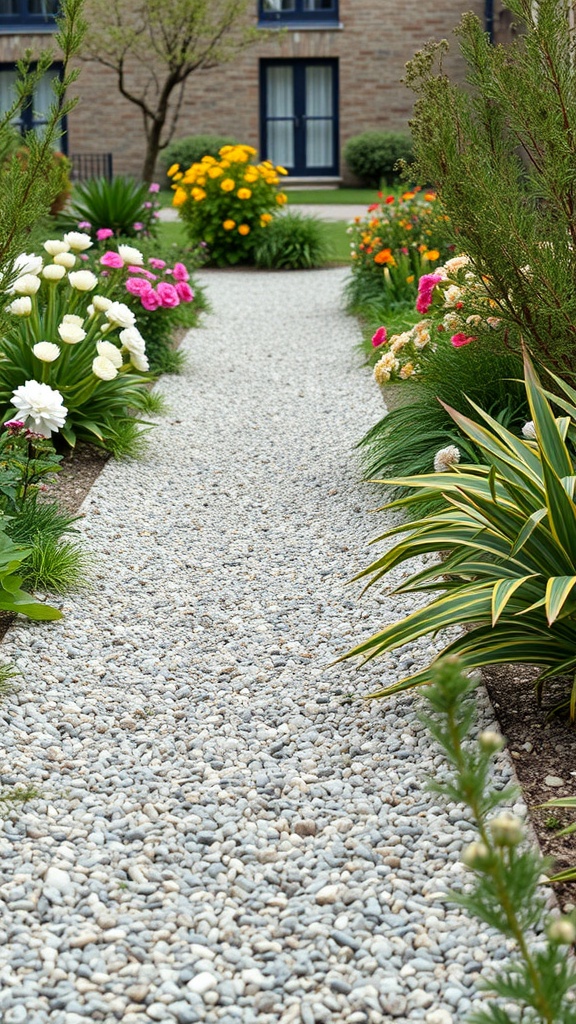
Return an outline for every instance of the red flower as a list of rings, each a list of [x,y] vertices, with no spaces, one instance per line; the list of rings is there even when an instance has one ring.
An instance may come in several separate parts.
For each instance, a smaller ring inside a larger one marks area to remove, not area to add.
[[[386,204],[390,204],[394,203],[395,199],[395,197],[393,196],[388,196],[387,198],[386,196],[385,202]]]
[[[378,347],[381,345],[386,343],[387,339],[387,333],[386,328],[383,326],[381,326],[372,337],[372,343],[373,347]]]
[[[370,213],[379,208],[379,204],[378,203],[374,203],[370,205],[369,204],[367,211],[368,212]]]
[[[477,336],[466,336],[464,333],[460,332],[451,337],[451,344],[455,347],[462,347],[472,342],[477,340]]]

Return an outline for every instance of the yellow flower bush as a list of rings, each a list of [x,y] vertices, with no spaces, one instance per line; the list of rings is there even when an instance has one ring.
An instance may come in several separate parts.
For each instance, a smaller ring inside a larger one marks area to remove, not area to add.
[[[194,243],[204,242],[208,248],[210,263],[219,266],[254,262],[254,253],[262,234],[287,200],[286,194],[278,190],[281,176],[287,173],[284,168],[273,165],[270,161],[254,162],[257,155],[255,148],[245,145],[230,145],[220,148],[218,159],[207,155],[184,171],[175,163],[168,171],[174,191],[173,202]]]

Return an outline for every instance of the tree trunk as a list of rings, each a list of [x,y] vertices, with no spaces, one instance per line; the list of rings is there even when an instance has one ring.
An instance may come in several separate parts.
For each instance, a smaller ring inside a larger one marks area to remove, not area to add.
[[[147,135],[145,159],[143,164],[142,175],[143,181],[150,183],[154,180],[155,171],[158,155],[160,151],[160,143],[161,135],[164,127],[165,117],[164,120],[154,120]]]

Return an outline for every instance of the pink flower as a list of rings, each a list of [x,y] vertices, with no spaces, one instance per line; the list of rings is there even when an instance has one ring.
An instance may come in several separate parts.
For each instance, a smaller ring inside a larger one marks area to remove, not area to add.
[[[149,311],[153,311],[159,308],[162,304],[156,291],[152,288],[151,288],[140,295],[140,300],[143,308]]]
[[[130,294],[140,296],[151,290],[151,286],[148,280],[140,278],[131,277],[126,280],[126,289]]]
[[[124,264],[122,257],[116,252],[112,251],[108,251],[100,258],[100,263],[104,266],[114,269],[122,268]]]
[[[443,278],[437,274],[424,275],[420,278],[418,286],[418,295],[416,303],[416,308],[419,313],[423,314],[427,313],[432,302],[432,295],[435,287]]]
[[[162,270],[166,267],[166,262],[161,259],[151,257],[148,261],[151,266],[155,269]]]
[[[190,275],[187,269],[184,264],[178,262],[174,264],[173,272],[173,276],[175,280],[179,282],[183,282],[188,281]]]
[[[183,281],[182,282],[178,282],[175,286],[176,291],[181,302],[189,302],[193,301],[194,297],[194,293],[190,287],[187,282]]]
[[[79,229],[90,229],[92,225],[91,224],[90,222],[86,221],[82,221],[77,224]]]
[[[174,286],[165,282],[160,282],[158,285],[156,290],[161,304],[164,308],[173,308],[180,304],[180,299]]]
[[[372,346],[377,347],[387,342],[387,333],[386,328],[383,326],[381,326],[372,337]]]
[[[157,183],[151,183],[149,187],[149,192],[152,193],[158,193],[160,190],[160,185]]]
[[[477,336],[467,336],[461,332],[456,334],[451,337],[451,344],[455,347],[462,347],[472,342],[477,340]]]
[[[88,261],[89,257],[88,254],[84,253],[79,253],[78,256],[81,260],[86,261]]]
[[[112,229],[108,228],[99,228],[96,233],[96,237],[98,241],[103,241],[111,237],[113,237],[114,233]]]
[[[143,276],[150,280],[156,280],[157,276],[153,274],[144,267],[128,266],[127,269],[129,273],[134,274],[138,274]]]
[[[144,227],[143,223],[139,222],[134,222],[133,227],[134,231],[141,231]]]
[[[151,209],[153,206],[152,202],[148,201],[147,201],[143,203],[143,207],[146,209]]]

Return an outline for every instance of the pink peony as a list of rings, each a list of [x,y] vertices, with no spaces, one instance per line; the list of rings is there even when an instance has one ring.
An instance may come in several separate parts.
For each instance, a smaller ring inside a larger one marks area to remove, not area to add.
[[[143,308],[149,311],[153,311],[159,308],[162,304],[157,292],[152,288],[150,288],[139,296]]]
[[[467,336],[461,332],[456,334],[451,337],[451,344],[455,347],[462,347],[472,342],[477,340],[477,336]]]
[[[79,229],[87,229],[89,230],[92,226],[90,222],[86,221],[82,221],[77,224]]]
[[[127,267],[127,271],[132,274],[138,274],[145,277],[149,280],[156,280],[157,276],[153,274],[144,267],[139,267],[131,265]]]
[[[166,267],[166,262],[161,259],[151,257],[148,261],[151,266],[155,269],[162,270]]]
[[[150,184],[149,189],[149,193],[158,193],[160,190],[160,185],[154,182]]]
[[[184,303],[193,301],[194,297],[194,293],[187,282],[183,281],[179,281],[175,286],[176,291],[181,302],[185,302]]]
[[[175,280],[179,282],[183,282],[188,281],[190,275],[187,269],[184,264],[178,262],[174,264],[173,272],[173,276]]]
[[[143,203],[143,207],[146,209],[151,209],[153,206],[152,202],[148,201],[147,201]]]
[[[386,328],[383,326],[381,326],[372,337],[372,346],[377,347],[387,342],[387,333]]]
[[[100,258],[100,263],[104,266],[114,269],[118,269],[124,267],[124,262],[121,256],[116,252],[112,251],[108,251]]]
[[[443,278],[437,274],[430,274],[424,275],[420,278],[418,286],[418,295],[416,303],[416,309],[421,314],[427,313],[432,302],[432,295],[435,287]]]
[[[140,296],[151,290],[151,286],[148,280],[140,278],[131,277],[126,280],[126,289],[130,294]]]
[[[144,227],[144,224],[140,222],[134,222],[133,226],[133,230],[137,231],[141,231]]]
[[[99,228],[96,233],[96,237],[98,241],[103,241],[111,237],[113,237],[114,233],[112,229],[108,228]]]
[[[180,299],[174,286],[165,282],[158,283],[158,285],[156,290],[162,306],[165,308],[173,308],[180,304]]]

